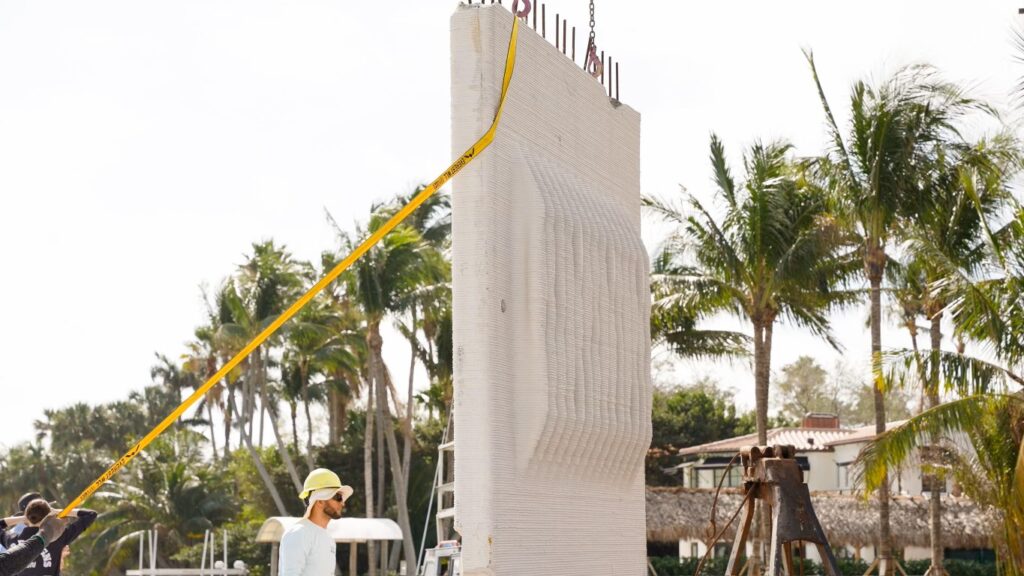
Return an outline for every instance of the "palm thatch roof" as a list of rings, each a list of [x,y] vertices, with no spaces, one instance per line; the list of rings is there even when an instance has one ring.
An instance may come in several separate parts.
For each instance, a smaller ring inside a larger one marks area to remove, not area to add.
[[[674,487],[647,487],[647,540],[658,542],[673,542],[682,539],[708,539],[709,518],[715,490]],[[814,492],[812,496],[813,505],[831,545],[873,546],[878,524],[877,500],[863,500],[856,495],[831,492]],[[989,508],[983,508],[971,500],[943,495],[943,537],[947,548],[992,548],[992,535],[999,523],[998,512]],[[893,496],[890,506],[892,536],[896,547],[929,546],[928,512],[929,505],[927,497]],[[738,489],[723,489],[717,505],[717,529],[721,530],[742,502],[742,495]],[[734,537],[737,519],[722,537],[727,541]]]

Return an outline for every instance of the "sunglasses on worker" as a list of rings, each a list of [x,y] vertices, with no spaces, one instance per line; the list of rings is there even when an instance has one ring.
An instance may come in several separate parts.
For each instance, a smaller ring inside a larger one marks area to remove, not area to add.
[[[344,503],[345,499],[344,497],[341,493],[337,493],[330,499],[336,502]]]

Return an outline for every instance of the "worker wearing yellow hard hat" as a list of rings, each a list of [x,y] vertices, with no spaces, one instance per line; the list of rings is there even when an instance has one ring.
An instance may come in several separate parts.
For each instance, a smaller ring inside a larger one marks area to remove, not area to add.
[[[307,511],[305,517],[309,517],[310,510],[315,502],[334,497],[336,493],[342,495],[342,502],[346,501],[354,492],[353,488],[342,484],[339,476],[331,470],[319,468],[310,472],[303,485],[303,491],[299,494],[299,498],[308,502]]]
[[[279,563],[279,576],[330,576],[334,574],[336,550],[335,543],[326,530],[329,520],[341,518],[345,503],[354,491],[352,487],[343,484],[338,474],[326,469],[321,468],[311,471],[305,480],[302,491],[299,496],[307,506],[302,519],[287,529],[281,539]]]

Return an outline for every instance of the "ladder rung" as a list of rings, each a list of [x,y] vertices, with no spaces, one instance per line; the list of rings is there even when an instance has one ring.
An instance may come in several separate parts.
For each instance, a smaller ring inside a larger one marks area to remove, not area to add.
[[[453,440],[449,442],[445,443],[438,446],[438,450],[441,451],[449,451],[454,450],[455,445]]]
[[[449,508],[438,511],[436,518],[441,519],[445,519],[454,517],[455,513],[455,507]]]
[[[439,485],[437,489],[439,494],[453,492],[455,488],[454,482],[450,482],[443,484]]]

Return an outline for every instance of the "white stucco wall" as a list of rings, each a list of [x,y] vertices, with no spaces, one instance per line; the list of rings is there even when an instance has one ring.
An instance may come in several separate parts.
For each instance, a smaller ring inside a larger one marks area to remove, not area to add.
[[[495,143],[456,178],[453,187],[453,287],[455,355],[455,442],[456,528],[462,537],[465,575],[643,575],[646,552],[643,460],[651,435],[648,258],[640,237],[639,115],[627,106],[612,104],[602,87],[533,31],[521,26],[516,69]],[[496,108],[512,17],[505,6],[461,6],[451,20],[453,155],[460,154],[490,126]]]
[[[804,472],[804,481],[807,485],[810,491],[817,491],[834,490],[837,488],[836,481],[836,469],[834,455],[832,452],[806,452],[802,454],[808,458],[809,469]]]

